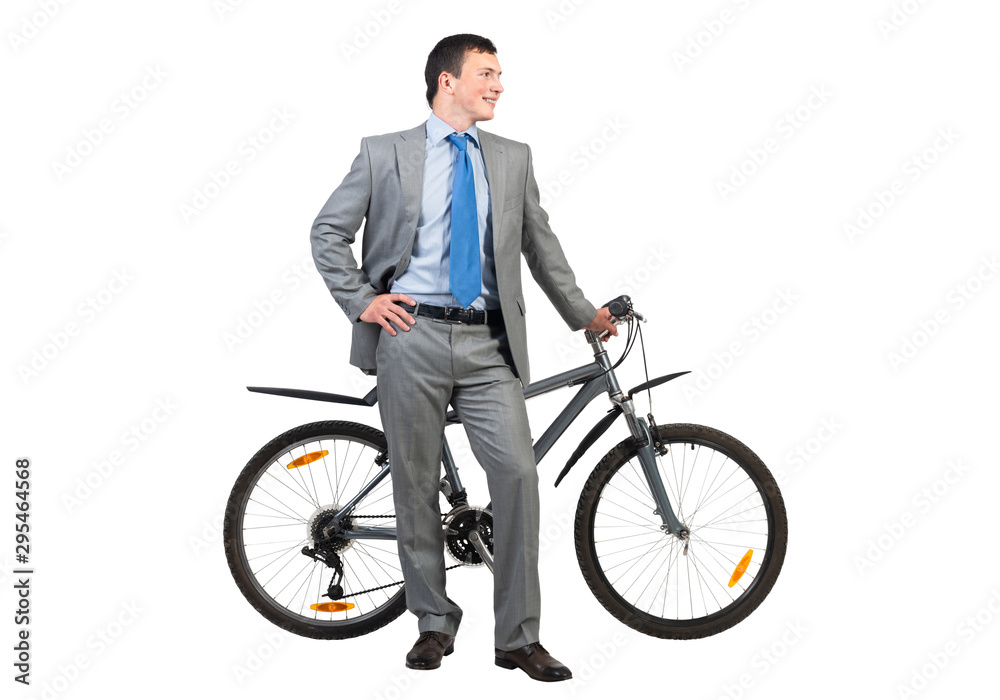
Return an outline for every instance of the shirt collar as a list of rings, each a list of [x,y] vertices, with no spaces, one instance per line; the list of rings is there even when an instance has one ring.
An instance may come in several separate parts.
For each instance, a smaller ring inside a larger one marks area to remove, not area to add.
[[[426,129],[427,137],[430,141],[432,145],[437,145],[449,135],[457,131],[432,112],[428,117]],[[456,133],[467,133],[479,149],[480,146],[477,126],[474,124],[463,132]]]

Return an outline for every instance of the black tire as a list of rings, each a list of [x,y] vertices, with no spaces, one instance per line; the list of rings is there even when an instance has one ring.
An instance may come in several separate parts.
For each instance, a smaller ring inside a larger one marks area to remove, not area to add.
[[[787,546],[787,518],[784,503],[776,482],[761,460],[741,442],[713,428],[688,424],[659,425],[657,431],[668,452],[657,458],[660,474],[678,519],[691,530],[687,541],[664,533],[641,470],[634,439],[630,438],[618,444],[600,461],[583,487],[575,519],[576,552],[585,579],[598,600],[612,615],[639,632],[660,638],[691,639],[709,636],[730,628],[750,615],[770,592],[781,570]],[[734,576],[748,549],[753,551],[743,574]]]
[[[224,523],[224,544],[228,563],[237,585],[250,604],[267,619],[291,633],[318,639],[341,639],[367,634],[391,622],[405,610],[403,579],[395,540],[340,540],[336,546],[343,563],[343,599],[356,607],[343,612],[316,612],[308,605],[330,601],[323,597],[335,571],[301,553],[302,547],[312,545],[311,534],[331,508],[345,505],[380,471],[376,457],[387,452],[384,433],[368,426],[342,421],[325,421],[295,427],[269,442],[248,462],[235,483],[227,505]],[[357,525],[395,527],[391,480],[389,474],[355,508],[352,515],[387,517],[357,519]],[[287,464],[307,454],[320,454],[324,449],[329,453],[294,469]]]

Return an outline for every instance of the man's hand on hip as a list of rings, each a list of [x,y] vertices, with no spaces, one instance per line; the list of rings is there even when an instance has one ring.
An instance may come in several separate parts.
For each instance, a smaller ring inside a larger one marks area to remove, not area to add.
[[[361,314],[359,318],[362,322],[376,323],[382,326],[391,336],[398,334],[391,324],[395,324],[404,331],[409,331],[410,327],[407,323],[411,324],[415,323],[415,319],[395,302],[400,302],[416,307],[416,302],[404,293],[378,295]]]
[[[611,336],[617,336],[618,332],[616,327],[613,323],[613,317],[606,307],[601,307],[597,312],[593,320],[584,328],[599,335],[606,330],[609,333],[602,338],[605,343],[609,340]]]

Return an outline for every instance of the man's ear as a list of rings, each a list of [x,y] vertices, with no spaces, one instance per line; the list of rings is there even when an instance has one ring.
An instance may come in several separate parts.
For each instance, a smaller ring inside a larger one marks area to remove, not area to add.
[[[450,73],[444,71],[439,75],[438,84],[439,92],[443,92],[447,94],[454,94],[454,89],[451,82],[454,78]]]

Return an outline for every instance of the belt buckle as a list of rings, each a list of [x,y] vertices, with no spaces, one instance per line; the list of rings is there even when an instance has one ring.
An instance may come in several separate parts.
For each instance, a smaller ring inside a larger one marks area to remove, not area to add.
[[[460,312],[464,312],[465,308],[458,306],[446,306],[444,308],[444,321],[448,323],[457,324],[461,324],[463,321],[459,318],[454,318],[452,314],[456,315]]]

